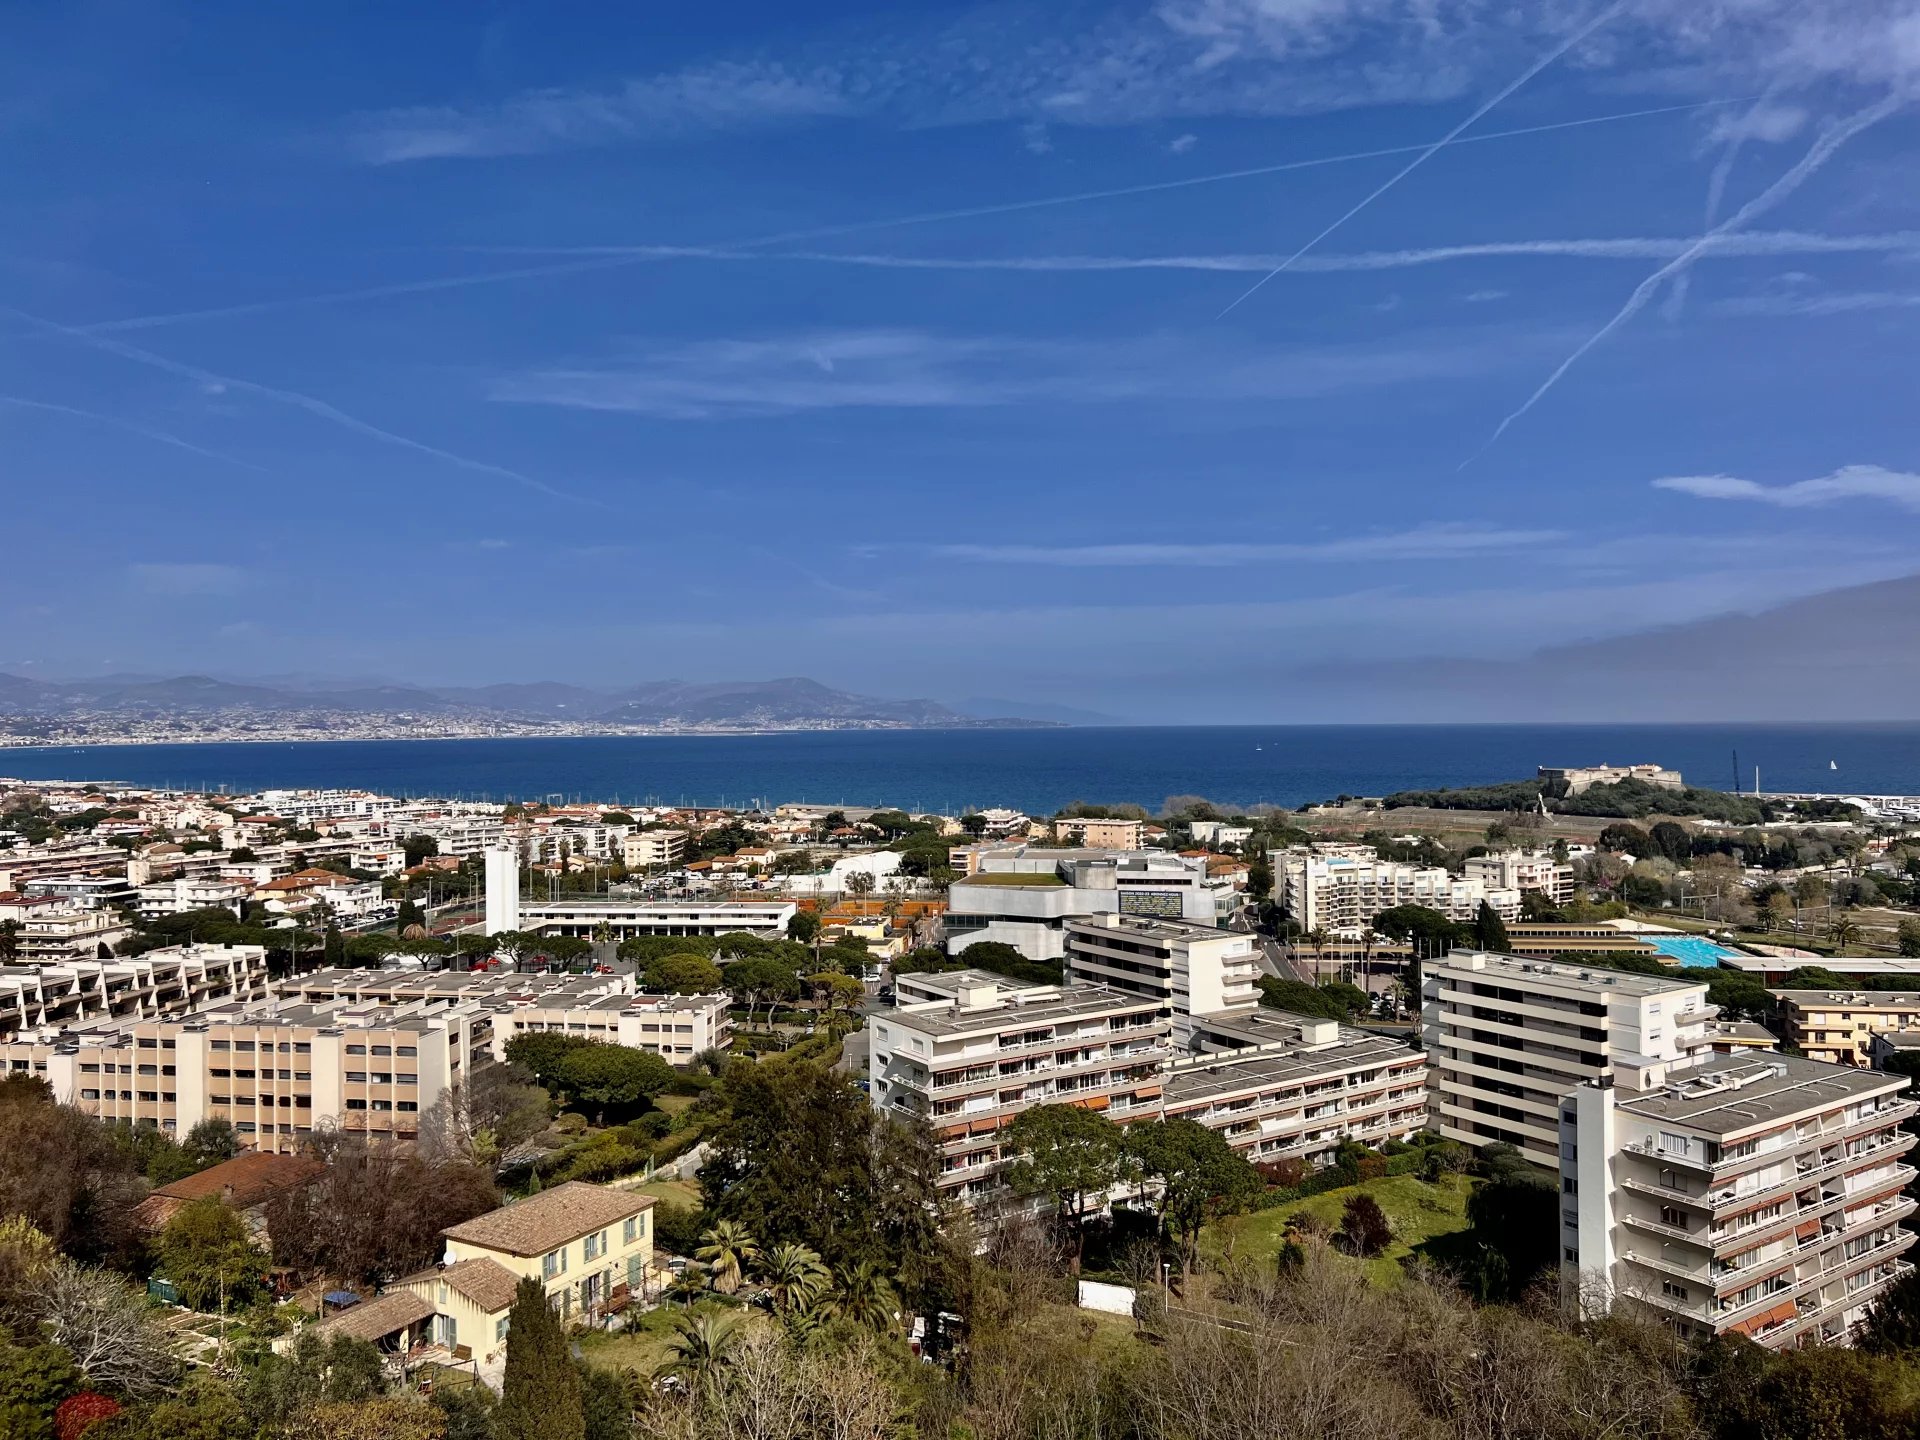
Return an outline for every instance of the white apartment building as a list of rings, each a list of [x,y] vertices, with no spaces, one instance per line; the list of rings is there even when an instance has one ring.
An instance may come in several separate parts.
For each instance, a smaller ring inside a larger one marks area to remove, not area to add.
[[[1158,1114],[1191,1119],[1218,1131],[1250,1161],[1297,1159],[1317,1167],[1331,1164],[1339,1143],[1349,1138],[1371,1145],[1409,1139],[1427,1125],[1426,1056],[1397,1041],[1329,1021],[1270,1009],[1254,1009],[1238,1013],[1194,1016],[1196,1037],[1207,1053],[1176,1060],[1168,1067]]]
[[[775,939],[784,936],[799,907],[791,901],[622,900],[596,896],[564,897],[543,901],[525,899],[520,894],[518,860],[511,850],[493,849],[485,853],[485,927],[488,934],[522,930],[553,936],[566,935],[593,938],[604,931],[616,940],[643,935],[716,936],[741,932]]]
[[[1494,1142],[1513,1144],[1540,1166],[1558,1169],[1560,1101],[1584,1080],[1610,1077],[1641,1089],[1700,1062],[1711,1053],[1714,1007],[1707,1003],[1705,983],[1472,951],[1425,962],[1422,980],[1422,1031],[1429,1062],[1433,1127],[1442,1135],[1477,1147]]]
[[[1258,967],[1253,936],[1186,921],[1154,919],[1129,914],[1107,913],[1065,922],[1064,981],[1068,984],[1098,985],[1155,1000],[1172,1023],[1177,1048],[1188,1049],[1196,1016],[1203,1012],[1244,1009],[1258,1004]]]
[[[1196,844],[1212,846],[1239,845],[1252,838],[1253,827],[1233,824],[1225,821],[1192,821],[1189,827],[1190,833]]]
[[[477,1004],[385,1006],[344,1001],[322,1005],[272,1000],[212,1005],[180,1019],[113,1019],[21,1035],[0,1043],[0,1066],[46,1079],[58,1099],[106,1119],[151,1124],[180,1135],[204,1119],[226,1119],[249,1148],[295,1152],[318,1123],[401,1140],[417,1139],[420,1114],[477,1067],[491,1062],[491,1013]]]
[[[960,955],[969,944],[992,941],[1011,945],[1032,960],[1058,960],[1064,958],[1066,921],[1109,912],[1218,924],[1239,902],[1231,880],[1209,876],[1204,856],[1188,857],[1162,852],[1121,853],[1013,846],[971,854],[972,872],[951,886],[945,924],[948,952]]]
[[[1574,896],[1574,874],[1572,865],[1556,862],[1550,854],[1517,850],[1469,858],[1462,867],[1466,878],[1476,880],[1489,892],[1535,890],[1555,904],[1567,904]]]
[[[685,856],[687,835],[683,830],[662,829],[629,833],[624,837],[621,847],[622,862],[629,870],[652,871],[673,869],[681,864]]]
[[[253,1000],[268,993],[268,964],[264,946],[198,944],[152,950],[136,958],[0,967],[0,1040],[31,1031],[55,1030],[89,1021],[183,1015],[197,1006],[228,1000]]]
[[[564,997],[530,1000],[493,1009],[493,1055],[504,1060],[506,1043],[522,1033],[560,1033],[654,1052],[673,1065],[688,1066],[705,1050],[725,1050],[732,1040],[729,994],[706,995],[614,994],[562,1003]]]
[[[1347,937],[1358,937],[1381,912],[1402,905],[1419,905],[1458,921],[1472,922],[1484,901],[1507,921],[1519,920],[1523,908],[1519,888],[1490,888],[1478,877],[1454,876],[1443,867],[1422,866],[1381,859],[1370,845],[1335,845],[1312,850],[1295,848],[1270,852],[1278,903],[1305,930],[1323,929]]]
[[[1900,1126],[1917,1108],[1900,1094],[1907,1079],[1781,1055],[1721,1056],[1640,1087],[1599,1078],[1580,1085],[1562,1105],[1562,1281],[1591,1315],[1618,1304],[1649,1312],[1689,1338],[1732,1332],[1775,1348],[1849,1342],[1875,1299],[1913,1266],[1902,1258],[1916,1237],[1901,1225],[1916,1206],[1903,1192],[1916,1170],[1902,1160],[1916,1140]]]
[[[1157,1001],[1095,986],[1018,987],[981,971],[916,976],[913,994],[930,997],[908,1001],[903,991],[895,1009],[875,1015],[871,1024],[870,1096],[875,1109],[930,1124],[941,1152],[940,1188],[966,1205],[981,1205],[1003,1194],[1001,1132],[1017,1114],[1034,1104],[1080,1103],[1119,1120],[1153,1111],[1162,1090],[1161,1063],[1167,1058],[1169,1025]]]
[[[252,886],[240,880],[223,879],[215,875],[201,874],[141,885],[136,889],[135,906],[141,918],[148,919],[205,909],[222,908],[238,914],[252,892]]]
[[[51,896],[0,895],[0,922],[10,922],[16,927],[12,937],[16,960],[30,965],[101,959],[111,956],[115,948],[132,936],[132,928],[115,910]]]

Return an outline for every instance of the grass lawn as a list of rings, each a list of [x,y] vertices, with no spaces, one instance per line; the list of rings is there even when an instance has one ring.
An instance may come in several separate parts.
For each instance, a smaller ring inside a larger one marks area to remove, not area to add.
[[[665,1094],[656,1097],[653,1102],[655,1108],[670,1115],[675,1115],[691,1107],[697,1101],[695,1096]]]
[[[1287,1217],[1303,1211],[1315,1215],[1334,1230],[1339,1226],[1346,1200],[1357,1193],[1369,1193],[1381,1206],[1393,1227],[1394,1239],[1382,1255],[1362,1262],[1370,1279],[1382,1284],[1395,1284],[1402,1273],[1400,1263],[1418,1245],[1432,1237],[1466,1229],[1466,1199],[1476,1181],[1465,1176],[1444,1176],[1434,1185],[1413,1176],[1394,1176],[1301,1199],[1275,1208],[1228,1219],[1207,1228],[1202,1235],[1201,1252],[1215,1261],[1225,1255],[1231,1237],[1233,1257],[1269,1262],[1284,1243]]]
[[[660,1177],[631,1186],[621,1186],[643,1194],[653,1196],[656,1200],[696,1209],[701,1207],[702,1199],[698,1186],[691,1182],[669,1177]]]
[[[641,1316],[634,1327],[617,1334],[594,1332],[581,1336],[578,1342],[581,1358],[596,1367],[614,1370],[631,1368],[648,1377],[666,1360],[678,1318],[689,1312],[676,1303],[659,1307]],[[739,1314],[738,1308],[709,1300],[694,1303],[690,1313]]]

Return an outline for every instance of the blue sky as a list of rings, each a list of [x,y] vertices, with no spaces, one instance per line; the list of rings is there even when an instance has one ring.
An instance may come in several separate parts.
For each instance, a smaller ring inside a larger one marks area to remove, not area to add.
[[[802,674],[872,693],[1044,700],[1149,720],[1417,719],[1387,682],[1324,698],[1307,678],[1333,664],[1499,658],[1747,609],[1920,570],[1913,352],[1920,307],[1917,0],[1166,0],[1158,5],[658,6],[74,4],[0,8],[0,465],[11,542],[0,578],[0,670],[50,677],[120,671],[606,682]]]

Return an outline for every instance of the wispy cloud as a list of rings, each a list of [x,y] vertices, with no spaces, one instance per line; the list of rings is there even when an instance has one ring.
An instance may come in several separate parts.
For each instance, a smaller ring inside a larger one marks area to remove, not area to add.
[[[346,125],[348,147],[361,159],[376,164],[436,159],[523,155],[564,148],[665,138],[690,132],[748,129],[773,123],[848,113],[854,104],[837,77],[809,77],[769,63],[730,63],[631,81],[609,91],[547,89],[524,93],[495,106],[466,110],[444,107],[414,107],[352,117]]]
[[[1814,317],[1885,310],[1899,310],[1920,307],[1920,293],[1900,292],[1838,292],[1806,295],[1780,294],[1731,297],[1715,302],[1712,308],[1719,314],[1776,317],[1806,316]]]
[[[1433,103],[1486,94],[1520,66],[1604,13],[1588,0],[1534,0],[1525,6],[1425,0],[1162,0],[1088,21],[1075,9],[1012,14],[1005,6],[977,6],[960,13],[899,10],[884,23],[833,28],[781,55],[753,53],[601,85],[542,89],[471,107],[417,106],[352,116],[339,131],[347,151],[371,163],[532,154],[569,147],[634,143],[850,114],[918,126],[1015,121],[1104,126],[1216,116],[1286,117],[1388,103]],[[1911,12],[1904,0],[1631,0],[1602,35],[1577,43],[1569,60],[1583,73],[1602,74],[1631,66],[1638,80],[1679,93],[1749,92],[1771,86],[1885,82],[1920,70],[1920,48],[1901,40]]]
[[[1189,132],[1180,135],[1169,141],[1165,147],[1168,153],[1178,155],[1185,154],[1191,151],[1198,143],[1198,136]]]
[[[244,589],[250,578],[246,570],[228,563],[142,563],[129,566],[129,578],[139,588],[151,594],[175,597],[229,595]]]
[[[1748,479],[1726,475],[1675,476],[1654,480],[1654,487],[1713,500],[1744,501],[1791,509],[1819,507],[1854,499],[1878,500],[1920,512],[1920,474],[1900,472],[1873,465],[1854,465],[1841,468],[1826,476],[1778,485],[1766,485]]]
[[[1179,567],[1224,567],[1276,562],[1448,559],[1552,544],[1565,538],[1564,531],[1524,530],[1457,524],[1435,524],[1398,532],[1377,533],[1313,542],[1248,543],[1218,542],[1188,544],[1153,542],[1055,546],[1016,544],[950,544],[934,548],[940,558],[999,564],[1072,568]]]
[[[639,341],[610,364],[544,369],[501,378],[490,393],[497,401],[623,412],[674,420],[767,416],[840,408],[935,408],[1170,401],[1207,404],[1312,398],[1409,382],[1455,380],[1505,362],[1517,347],[1512,336],[1416,339],[1394,344],[1254,347],[1168,335],[1085,341],[1041,341],[1005,336],[951,336],[904,330],[853,330],[668,344]]]

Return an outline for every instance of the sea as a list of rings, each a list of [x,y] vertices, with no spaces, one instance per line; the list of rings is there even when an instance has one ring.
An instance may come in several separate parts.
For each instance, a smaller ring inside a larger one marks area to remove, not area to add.
[[[1539,765],[1654,763],[1681,770],[1692,784],[1752,790],[1757,766],[1762,791],[1920,795],[1920,723],[1850,725],[1377,725],[1130,727],[803,732],[732,735],[200,743],[11,748],[0,750],[0,777],[99,781],[241,793],[271,788],[362,788],[389,794],[494,800],[581,799],[636,804],[767,806],[785,802],[894,807],[953,814],[996,805],[1045,814],[1073,802],[1132,803],[1156,810],[1171,796],[1197,796],[1231,808],[1263,804],[1291,807],[1336,797],[1530,778]]]

